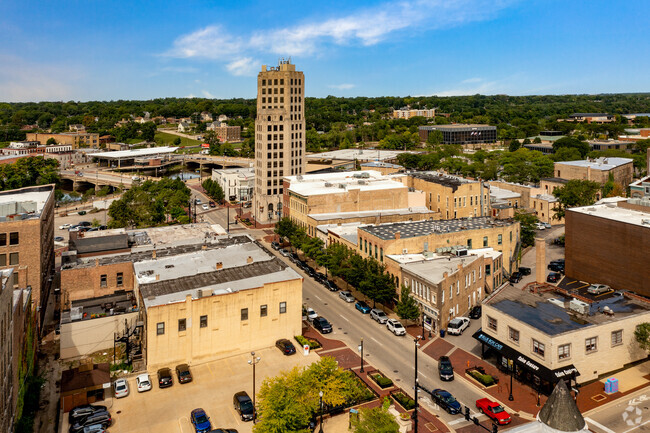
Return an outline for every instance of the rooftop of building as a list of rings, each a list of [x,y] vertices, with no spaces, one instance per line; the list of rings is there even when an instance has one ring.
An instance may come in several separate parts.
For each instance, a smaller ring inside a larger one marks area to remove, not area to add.
[[[455,246],[441,248],[437,248],[435,252],[431,251],[420,253],[400,254],[386,255],[386,257],[391,259],[400,264],[405,264],[421,262],[423,261],[436,259],[442,257],[447,258],[455,255],[457,250],[467,250],[467,255],[483,256],[495,259],[503,255],[502,253],[492,248],[468,249],[466,245],[459,245]]]
[[[434,257],[416,262],[406,263],[402,264],[401,268],[406,271],[434,284],[437,284],[445,280],[446,276],[450,276],[458,272],[460,268],[466,267],[476,261],[480,257],[476,255],[470,255],[459,257],[448,255],[437,255]]]
[[[471,183],[478,183],[478,181],[457,176],[446,174],[441,172],[431,171],[426,171],[424,172],[412,172],[408,173],[409,176],[445,186],[450,187],[455,191],[460,185]]]
[[[267,284],[301,279],[301,276],[285,263],[264,250],[257,242],[250,239],[248,242],[234,245],[225,245],[220,247],[181,254],[171,258],[161,258],[151,259],[134,264],[137,279],[145,308],[149,308],[177,302],[183,302],[188,295],[195,299],[232,293],[261,287]]]
[[[348,190],[357,189],[363,191],[395,189],[408,189],[405,185],[389,178],[377,171],[371,170],[363,171],[325,173],[315,174],[310,174],[299,176],[289,176],[285,178],[290,182],[289,191],[304,196],[331,194],[341,193]]]
[[[474,129],[479,130],[492,129],[496,130],[496,126],[489,125],[485,124],[449,124],[447,125],[430,125],[420,126],[419,129],[428,130],[472,130]]]
[[[249,178],[255,176],[255,169],[252,167],[235,167],[237,168],[214,169],[213,172],[222,174],[227,175],[238,175],[238,177],[242,177]]]
[[[110,159],[128,159],[154,155],[174,153],[179,147],[160,146],[162,147],[145,148],[139,149],[118,151],[106,152],[97,152],[93,154],[93,157],[99,158]]]
[[[575,161],[561,161],[555,162],[555,164],[568,165],[572,166],[585,167],[589,167],[596,170],[610,170],[617,167],[627,164],[632,164],[634,160],[630,158],[608,157],[601,157],[596,159],[579,160]]]
[[[497,220],[490,217],[476,217],[472,218],[454,219],[447,220],[404,222],[375,225],[370,225],[358,228],[360,230],[384,240],[394,239],[396,234],[399,233],[401,238],[409,238],[429,235],[436,233],[446,233],[457,232],[467,230],[475,230],[489,228],[510,226],[514,222],[507,220]]]
[[[308,216],[316,221],[324,221],[334,219],[350,219],[367,217],[378,216],[401,215],[424,214],[431,214],[431,217],[437,213],[430,210],[426,207],[422,206],[423,207],[413,207],[397,209],[381,210],[358,211],[350,212],[340,212],[316,214],[309,214]]]
[[[548,335],[553,336],[582,329],[591,326],[614,322],[631,316],[650,312],[650,303],[625,296],[620,291],[589,304],[574,299],[558,292],[541,290],[536,293],[509,285],[505,285],[491,296],[484,303],[507,315]],[[585,308],[589,311],[587,315],[571,309],[571,301],[578,309]],[[606,315],[605,310],[613,312]]]
[[[605,140],[601,139],[595,139],[593,140],[587,140],[587,142],[590,146],[597,145],[628,145],[631,144],[627,141],[622,141],[614,139],[609,139]]]
[[[610,114],[606,113],[574,113],[569,116],[570,117],[594,117],[611,116]]]
[[[565,137],[564,135],[558,136],[541,135],[537,135],[537,136],[528,137],[528,138],[531,142],[532,143],[522,145],[525,147],[530,146],[538,146],[545,147],[545,148],[549,146],[552,147],[552,143],[534,143],[533,141],[537,138],[539,138],[542,142],[546,141],[547,142],[553,142]]]
[[[317,230],[326,233],[324,234],[330,233],[334,235],[344,239],[357,246],[358,236],[358,229],[365,226],[365,224],[357,222],[351,223],[322,225],[317,226]]]
[[[380,161],[370,161],[361,164],[361,167],[376,168],[389,168],[400,169],[404,168],[403,166],[396,164],[388,163]]]
[[[0,192],[0,222],[39,218],[46,203],[53,197],[54,191],[54,185],[43,185],[41,186],[34,186]]]
[[[69,311],[63,311],[61,315],[61,323],[67,323],[103,317],[119,315],[138,311],[137,302],[132,292],[118,291],[112,294],[94,298],[81,300],[74,300]]]
[[[648,211],[644,212],[618,206],[616,202],[606,202],[601,204],[597,204],[590,206],[578,207],[567,209],[567,213],[577,213],[589,215],[600,218],[644,227],[650,229],[650,207],[648,207]],[[634,199],[625,200],[624,199],[620,201],[628,201],[634,204]]]
[[[628,186],[632,187],[641,187],[646,183],[650,183],[650,176],[647,176],[633,182]]]
[[[557,177],[549,177],[545,178],[541,178],[540,181],[543,181],[553,183],[557,183],[564,184],[568,183],[568,180],[566,179],[561,178]]]
[[[374,149],[341,149],[337,150],[319,153],[307,154],[306,158],[311,160],[318,159],[345,160],[376,161],[394,160],[399,155],[403,153],[417,153],[419,152],[394,150]]]
[[[557,202],[557,198],[551,194],[538,194],[534,195],[531,195],[531,198],[542,200],[550,202]]]
[[[516,192],[490,185],[489,190],[490,188],[490,198],[497,201],[510,199],[521,198],[521,194]]]

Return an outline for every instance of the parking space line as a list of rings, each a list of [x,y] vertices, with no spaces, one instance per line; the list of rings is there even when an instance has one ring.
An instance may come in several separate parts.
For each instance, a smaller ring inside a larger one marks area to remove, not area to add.
[[[242,425],[241,424],[241,419],[237,412],[234,409],[230,404],[229,406],[228,406],[236,421],[238,426]]]

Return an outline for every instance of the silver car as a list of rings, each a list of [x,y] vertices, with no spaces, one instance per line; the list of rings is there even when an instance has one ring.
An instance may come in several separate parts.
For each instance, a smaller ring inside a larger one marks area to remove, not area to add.
[[[406,335],[406,330],[403,326],[398,320],[394,319],[389,319],[386,323],[387,329],[392,332],[397,336],[401,336]]]
[[[117,379],[114,383],[114,392],[115,398],[120,398],[125,397],[129,395],[129,390],[128,383],[126,379]]]
[[[347,291],[341,291],[338,296],[346,302],[351,303],[355,301],[355,299],[351,294],[351,292]]]
[[[372,309],[370,312],[370,317],[381,324],[385,324],[387,322],[388,318],[387,316],[382,310],[378,309]]]
[[[590,294],[597,295],[605,293],[610,291],[611,290],[610,286],[602,284],[593,284],[588,287],[587,292]]]

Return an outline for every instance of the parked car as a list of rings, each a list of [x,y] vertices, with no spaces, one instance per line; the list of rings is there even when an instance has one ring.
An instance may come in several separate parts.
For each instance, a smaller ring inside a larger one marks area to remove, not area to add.
[[[64,230],[68,229],[73,225],[70,223],[64,223],[63,225],[59,226],[60,231],[61,230]]]
[[[234,408],[238,413],[243,421],[252,421],[254,417],[255,413],[254,407],[251,399],[245,391],[241,391],[234,394],[233,398],[233,402]]]
[[[82,211],[78,211],[78,215],[83,216],[84,214],[85,216],[87,212],[84,210],[80,210]]]
[[[367,304],[366,302],[360,300],[355,303],[355,308],[359,311],[364,314],[369,314],[371,310],[371,309]]]
[[[107,407],[102,405],[93,405],[88,404],[75,407],[69,411],[68,420],[69,425],[72,425],[83,419],[84,419],[93,414],[99,412],[103,412],[107,411]]]
[[[121,398],[125,397],[129,395],[129,389],[127,380],[122,378],[123,379],[118,379],[113,383],[114,393],[115,398]]]
[[[323,285],[326,280],[327,282],[327,278],[324,273],[319,272],[316,272],[314,278]]]
[[[283,248],[279,250],[280,254],[285,257],[288,257],[290,254],[291,253]]]
[[[509,281],[514,284],[518,283],[522,279],[523,275],[520,272],[516,271],[511,274],[509,278]]]
[[[91,227],[92,225],[92,223],[88,221],[82,221],[78,223],[79,226],[84,227]]]
[[[212,427],[210,420],[205,411],[202,408],[198,408],[191,411],[190,420],[194,428],[196,433],[208,433],[211,431]]]
[[[149,374],[145,373],[141,374],[136,377],[136,383],[138,392],[145,392],[151,390],[152,388],[151,382]]]
[[[82,431],[84,433],[106,433],[107,430],[105,428],[102,424],[95,424],[84,427]]]
[[[58,237],[54,237],[54,241],[57,242],[63,242],[64,240],[64,238],[60,236],[56,236]]]
[[[82,433],[86,427],[93,426],[99,424],[105,429],[112,424],[112,417],[108,411],[104,410],[105,411],[99,411],[78,420],[73,424],[70,425],[69,432],[72,433]]]
[[[481,305],[475,305],[470,311],[469,315],[470,319],[477,319],[481,318],[482,314],[482,309]]]
[[[332,282],[328,280],[327,280],[323,283],[326,288],[331,291],[334,292],[338,291],[338,288],[335,283]]]
[[[610,286],[602,284],[591,284],[587,289],[587,293],[595,295],[599,295],[608,292],[612,290]]]
[[[547,277],[546,281],[550,283],[555,283],[559,282],[561,278],[561,274],[560,274],[557,272],[550,272]]]
[[[280,248],[280,244],[277,242],[273,241],[271,244],[271,247],[275,250],[279,250]]]
[[[306,266],[306,269],[304,270],[308,275],[310,277],[314,278],[316,274],[315,273],[314,269],[309,266]]]
[[[511,423],[511,417],[499,403],[492,401],[487,398],[483,398],[476,401],[476,406],[479,410],[495,422],[500,425],[505,425]]]
[[[181,364],[176,366],[176,372],[179,383],[182,384],[192,382],[192,376],[188,365],[186,364]]]
[[[454,380],[454,373],[453,366],[449,357],[447,356],[441,356],[439,359],[438,364],[439,376],[441,380],[445,381],[449,381]]]
[[[317,317],[313,322],[313,327],[322,333],[322,334],[331,333],[333,329],[330,323],[325,318],[321,316],[322,317]]]
[[[308,321],[313,322],[318,316],[318,314],[311,308],[307,308],[306,311],[306,316],[307,314]]]
[[[202,203],[200,198],[196,198],[195,200],[195,204],[199,205],[200,204]]]
[[[168,368],[160,368],[157,373],[159,386],[160,388],[164,388],[169,387],[173,385],[173,379],[171,370]]]
[[[202,206],[202,209],[205,210],[209,210],[209,205],[206,203],[205,202]]]
[[[394,319],[389,319],[386,323],[387,329],[393,333],[397,336],[401,336],[406,335],[406,331],[402,324],[398,320]]]
[[[537,222],[539,223],[535,223],[535,228],[538,230],[544,230],[547,228],[544,225],[544,224]]]
[[[218,428],[213,430],[209,433],[237,433],[239,432],[235,429],[225,428]]]
[[[547,229],[551,229],[552,227],[550,223],[549,223],[543,222],[545,223],[542,223],[546,230]]]
[[[556,262],[552,262],[548,265],[548,269],[554,272],[558,272],[563,273],[565,269],[564,264]]]
[[[461,335],[465,329],[470,325],[470,319],[466,317],[457,317],[448,322],[447,333],[453,335]]]
[[[339,297],[348,303],[351,303],[355,301],[355,299],[349,291],[340,291],[339,293]]]
[[[275,344],[277,348],[279,348],[284,355],[291,355],[296,353],[296,349],[295,347],[289,340],[285,339],[278,339]]]
[[[214,201],[210,201],[209,203],[209,207],[211,208],[215,208],[216,207],[216,203]]]
[[[386,314],[381,310],[375,308],[370,311],[370,317],[374,320],[381,324],[385,324],[387,322],[388,318]]]
[[[450,414],[456,414],[460,413],[461,407],[460,403],[454,398],[452,394],[445,390],[441,389],[434,389],[431,393],[432,398],[436,404],[438,404],[441,408],[445,410]]]
[[[527,267],[519,267],[518,271],[524,276],[531,275],[531,268]]]

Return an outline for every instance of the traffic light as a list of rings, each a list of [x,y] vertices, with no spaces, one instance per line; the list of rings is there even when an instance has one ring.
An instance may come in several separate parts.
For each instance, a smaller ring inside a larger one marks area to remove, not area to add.
[[[465,406],[465,410],[464,415],[466,420],[469,421],[470,419],[470,411],[469,407]]]
[[[492,433],[498,433],[498,425],[496,424],[492,424]]]

